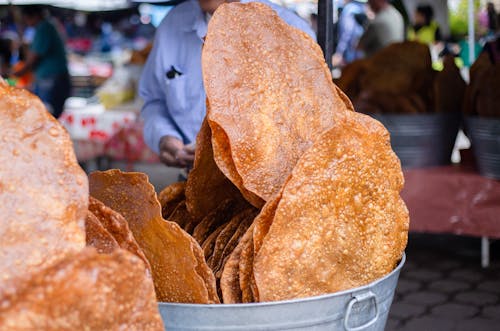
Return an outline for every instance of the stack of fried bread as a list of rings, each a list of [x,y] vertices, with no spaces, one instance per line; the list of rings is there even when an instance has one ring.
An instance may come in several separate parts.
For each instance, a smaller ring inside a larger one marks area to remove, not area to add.
[[[483,52],[472,66],[470,72],[470,82],[466,92],[464,110],[467,115],[478,115],[482,117],[487,117],[500,118],[500,63],[495,61],[495,57],[487,52]],[[496,48],[496,54],[500,53],[500,38],[496,42],[491,44],[492,50]]]
[[[87,177],[77,163],[70,138],[65,130],[45,109],[41,101],[27,91],[13,88],[0,83],[0,106],[2,110],[0,125],[2,136],[0,159],[0,258],[0,330],[164,330],[158,310],[149,265],[123,218],[94,199],[89,199]]]
[[[442,71],[435,71],[432,66],[431,57],[428,46],[417,42],[407,42],[391,44],[369,58],[353,62],[345,67],[341,77],[338,81],[339,87],[349,96],[358,112],[369,114],[415,114],[460,112],[462,108],[462,102],[466,86],[452,55],[444,56]]]
[[[87,194],[87,179],[76,165],[67,136],[54,121],[43,115],[50,128],[39,125],[40,121],[23,121],[11,129],[21,143],[2,153],[5,163],[15,158],[15,166],[1,173],[2,214],[11,219],[2,233],[11,231],[14,241],[9,245],[2,242],[3,270],[12,270],[0,293],[0,327],[20,322],[16,314],[49,314],[63,318],[69,308],[83,320],[95,315],[95,323],[118,323],[125,329],[155,330],[161,326],[154,303],[152,278],[157,301],[211,304],[273,301],[321,295],[365,285],[391,272],[400,260],[407,242],[408,212],[400,196],[404,181],[400,163],[390,146],[389,134],[378,121],[354,111],[349,99],[334,85],[320,49],[310,37],[283,22],[273,10],[259,3],[221,5],[210,21],[202,56],[203,77],[207,95],[207,115],[197,138],[194,166],[186,183],[175,183],[156,194],[146,175],[112,170],[91,173],[88,179],[90,199]],[[8,95],[1,98],[2,102],[11,98],[26,110],[34,108],[25,103],[35,98],[25,95],[21,98]],[[93,330],[117,329],[114,325],[90,324]],[[43,145],[35,140],[34,135],[44,135]],[[42,166],[33,171],[32,164],[40,162]],[[38,154],[32,153],[33,144],[39,148]],[[21,179],[28,172],[31,179]],[[25,213],[37,210],[35,215]]]

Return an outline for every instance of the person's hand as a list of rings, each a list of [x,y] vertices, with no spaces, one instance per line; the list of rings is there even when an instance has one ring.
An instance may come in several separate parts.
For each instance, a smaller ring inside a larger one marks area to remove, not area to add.
[[[332,66],[334,67],[338,67],[342,65],[343,63],[343,58],[341,54],[335,53],[332,57]]]
[[[182,141],[177,138],[170,136],[164,136],[160,141],[160,155],[159,155],[161,162],[168,166],[173,167],[183,168],[187,167],[192,166],[194,159],[194,148],[191,146],[185,146]]]

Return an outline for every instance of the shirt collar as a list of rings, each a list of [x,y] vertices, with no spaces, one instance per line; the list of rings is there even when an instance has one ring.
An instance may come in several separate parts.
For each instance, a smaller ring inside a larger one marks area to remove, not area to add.
[[[204,38],[207,32],[207,24],[208,26],[207,18],[204,12],[198,6],[198,9],[196,15],[195,14],[192,23],[187,25],[185,31],[190,32],[195,31],[197,35],[200,39]]]

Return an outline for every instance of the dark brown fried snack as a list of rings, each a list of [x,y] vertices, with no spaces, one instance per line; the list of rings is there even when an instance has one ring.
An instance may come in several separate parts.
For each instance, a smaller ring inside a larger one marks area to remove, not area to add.
[[[455,65],[454,57],[450,56],[444,57],[444,66],[443,70],[437,73],[434,83],[435,103],[435,108],[436,112],[450,113],[462,111],[463,103],[465,94],[466,84],[462,77],[459,68]]]
[[[283,189],[271,225],[255,258],[253,271],[260,301],[271,301],[305,297],[331,293],[364,285],[389,273],[400,259],[407,242],[408,224],[408,211],[399,194],[404,181],[399,160],[391,149],[388,132],[381,124],[368,116],[352,112],[344,121],[338,122],[318,139],[312,148],[303,155]]]
[[[226,199],[214,210],[204,217],[202,221],[196,226],[193,232],[193,238],[197,240],[200,245],[208,238],[208,236],[220,226],[230,220],[240,209],[237,201],[230,199]]]
[[[202,246],[201,246],[208,265],[211,266],[211,260],[214,250],[215,245],[217,238],[220,233],[228,224],[228,222],[226,222],[218,227],[216,230],[211,233],[203,243]]]
[[[253,222],[254,219],[257,214],[257,210],[253,209],[248,209],[238,215],[238,220],[239,224],[238,226],[230,238],[224,246],[222,252],[214,250],[214,254],[213,269],[218,280],[221,276],[223,267],[232,252],[238,244],[241,239]]]
[[[257,207],[262,207],[262,201],[267,201],[278,192],[300,157],[313,143],[321,133],[332,126],[334,122],[352,110],[352,106],[343,93],[334,86],[330,72],[324,61],[322,52],[316,42],[307,35],[283,22],[274,10],[260,3],[253,2],[245,4],[231,3],[221,5],[211,19],[203,49],[202,60],[204,83],[209,103],[207,118],[212,131],[212,141],[215,162],[221,170],[240,190],[247,200]]]
[[[91,194],[111,208],[117,211],[125,217],[134,236],[151,264],[151,269],[158,301],[188,303],[219,303],[215,288],[215,277],[203,259],[203,253],[197,243],[175,223],[163,220],[161,214],[161,207],[157,199],[153,186],[148,182],[148,178],[145,174],[137,173],[125,173],[118,170],[111,170],[104,172],[93,172],[89,177]]]
[[[251,284],[253,277],[254,248],[253,240],[249,240],[244,246],[241,253],[239,264],[239,278],[240,288],[242,292],[242,303],[249,303],[254,302],[255,299],[252,291]]]
[[[158,195],[158,199],[162,207],[162,215],[164,219],[169,219],[169,217],[174,211],[180,202],[185,199],[185,194],[186,182],[178,182],[170,185],[163,189]]]
[[[149,273],[139,258],[124,250],[118,249],[109,254],[100,254],[92,248],[87,248],[77,254],[71,254],[49,267],[32,274],[18,282],[16,287],[0,293],[2,300],[0,307],[0,329],[14,331],[34,330],[55,331],[86,330],[125,330],[138,331],[147,330],[158,331],[163,330],[163,324],[159,313],[152,282]]]
[[[66,256],[85,247],[85,219],[87,214],[88,192],[88,183],[86,175],[79,166],[75,156],[71,140],[65,129],[46,110],[42,102],[27,90],[14,88],[0,82],[0,108],[2,112],[0,119],[0,162],[2,166],[0,172],[0,255],[0,289],[18,277],[34,273],[57,262]]]
[[[173,211],[166,220],[177,223],[181,228],[183,228],[188,224],[193,221],[194,221],[194,219],[188,211],[187,208],[185,199],[184,201],[180,201]]]
[[[95,198],[89,196],[89,211],[94,215],[95,215],[99,222],[114,239],[121,248],[127,250],[140,258],[145,264],[148,270],[152,270],[150,264],[139,245],[135,239],[129,227],[127,222],[123,216],[109,207],[105,206],[102,202]]]
[[[222,302],[226,304],[238,303],[242,303],[242,292],[240,287],[239,274],[239,265],[242,252],[247,243],[251,243],[252,241],[253,226],[250,226],[241,239],[236,247],[232,252],[224,265],[220,281],[220,287],[222,294]]]

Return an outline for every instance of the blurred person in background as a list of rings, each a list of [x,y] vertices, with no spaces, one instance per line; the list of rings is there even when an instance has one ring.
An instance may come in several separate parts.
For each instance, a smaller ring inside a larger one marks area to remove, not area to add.
[[[70,86],[71,84],[68,69],[65,47],[62,39],[55,27],[46,16],[43,7],[38,5],[30,5],[22,7],[23,20],[27,25],[35,28],[35,34],[33,40],[29,49],[23,66],[11,74],[20,78],[30,71],[33,71],[35,78],[33,86],[33,92],[48,106],[49,110],[56,119],[63,113],[65,100],[70,96]]]
[[[161,161],[167,166],[183,168],[190,168],[194,160],[194,142],[205,116],[206,98],[202,80],[201,61],[201,56],[203,41],[207,31],[208,22],[215,11],[226,0],[189,0],[178,5],[169,12],[160,25],[157,30],[152,50],[148,58],[142,74],[139,86],[139,93],[145,102],[140,115],[144,120],[144,138],[147,145],[159,155]],[[302,30],[315,39],[315,34],[307,23],[294,13],[266,0],[258,0],[274,9],[285,22]]]
[[[498,15],[495,9],[495,5],[491,2],[487,2],[485,7],[479,14],[479,26],[483,29],[484,33],[487,37],[492,36],[497,32],[499,23],[498,20]]]
[[[428,4],[417,6],[415,13],[413,26],[409,30],[408,35],[408,39],[414,41],[418,41],[425,44],[433,44],[437,42],[442,40],[439,25],[434,19],[434,12],[433,8]]]
[[[361,53],[357,48],[359,40],[364,31],[363,27],[357,19],[356,15],[365,15],[365,6],[366,0],[346,0],[339,19],[338,28],[338,41],[335,53],[332,58],[332,66],[339,66],[347,64],[361,57]]]
[[[400,42],[404,40],[405,33],[404,28],[404,21],[401,13],[390,4],[388,0],[368,0],[369,5],[375,16],[368,24],[366,30],[361,37],[358,46],[359,49],[363,51],[366,56],[371,56],[379,50],[393,43]]]

